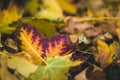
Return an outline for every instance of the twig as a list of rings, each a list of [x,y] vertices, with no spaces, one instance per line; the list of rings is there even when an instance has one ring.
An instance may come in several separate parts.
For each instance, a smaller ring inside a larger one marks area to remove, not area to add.
[[[120,18],[116,17],[99,17],[97,18],[82,18],[77,20],[76,22],[80,23],[79,22],[89,21],[93,21],[96,20],[94,21],[98,20],[96,21],[105,20],[120,20]]]

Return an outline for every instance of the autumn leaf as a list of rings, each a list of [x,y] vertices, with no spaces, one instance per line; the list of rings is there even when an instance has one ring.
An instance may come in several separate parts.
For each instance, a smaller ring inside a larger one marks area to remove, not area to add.
[[[46,19],[40,19],[33,17],[28,17],[21,20],[21,22],[28,24],[29,24],[36,27],[40,33],[41,32],[46,38],[50,38],[59,32],[56,31],[56,28],[60,28],[64,26],[65,26],[67,25],[63,22],[59,21],[54,21]],[[42,24],[42,25],[41,26],[41,24]]]
[[[33,62],[37,64],[38,66],[39,64],[39,67],[36,72],[31,75],[30,79],[34,80],[38,80],[40,79],[42,80],[47,79],[56,80],[60,79],[59,80],[63,79],[63,80],[67,79],[67,75],[65,74],[67,74],[70,67],[78,65],[83,62],[81,61],[76,61],[78,60],[74,61],[70,60],[71,56],[71,54],[69,54],[76,50],[76,45],[73,43],[71,43],[68,37],[68,35],[64,34],[58,35],[53,37],[49,39],[44,38],[37,30],[36,28],[27,24],[22,24],[19,26],[20,32],[20,34],[18,38],[21,40],[21,48],[24,52],[25,51],[31,55]],[[54,75],[58,75],[58,76],[54,76]],[[59,76],[59,78],[57,77]]]
[[[1,12],[0,11],[0,16],[1,20],[0,18],[0,23],[5,24],[9,24],[15,21],[16,21],[22,17],[22,12],[19,12],[19,10],[17,6],[15,5],[10,6],[8,9],[6,9]]]
[[[70,60],[69,57],[63,56],[59,57],[61,56],[56,56],[53,58],[49,58],[46,60],[48,64],[49,65],[44,66],[46,65],[40,65],[36,71],[35,73],[30,76],[30,80],[50,80],[48,79],[53,80],[67,80],[68,71],[70,67],[80,64],[82,62],[77,62],[79,61],[75,62]]]
[[[4,80],[5,78],[3,77],[7,77],[6,79],[8,80],[11,79],[9,80],[18,80],[18,79],[14,79],[14,77],[16,78],[16,76],[14,76],[15,75],[17,75],[16,73],[19,73],[21,76],[22,74],[21,79],[23,75],[24,77],[28,77],[31,73],[35,72],[35,70],[36,70],[38,66],[32,63],[31,58],[31,57],[28,53],[24,52],[20,52],[16,54],[12,55],[6,51],[4,51],[6,50],[2,51],[1,58],[1,63],[2,67],[0,67],[2,69],[4,69],[4,72],[3,70],[1,70],[1,74],[6,74],[4,73],[5,70],[7,74],[6,75],[2,75],[3,79]],[[7,68],[11,69],[12,70],[14,71],[12,72],[15,74],[13,75],[11,73],[9,73],[9,70],[7,73]],[[11,74],[11,78],[10,76]],[[17,72],[15,73],[14,72]],[[7,78],[10,78],[8,79]]]
[[[11,27],[7,24],[0,24],[0,33],[7,33],[8,34],[12,33],[15,29],[15,27]]]
[[[8,9],[4,9],[4,10],[0,12],[0,33],[4,33],[11,34],[14,30],[15,32],[16,27],[16,23],[18,22],[14,23],[12,23],[19,20],[22,16],[22,11],[19,11],[18,7],[15,5],[11,5],[13,6],[9,6]],[[17,26],[18,26],[18,25],[17,24]]]
[[[106,80],[105,77],[105,75],[103,71],[101,71],[103,70],[98,67],[94,65],[90,65],[90,66],[86,68],[78,74],[75,76],[74,80]]]
[[[116,32],[119,40],[120,40],[120,27],[116,29]]]
[[[0,52],[0,66],[1,64],[0,69],[0,80],[18,80],[15,76],[8,71],[7,65],[7,61],[6,57],[3,52]],[[2,55],[1,56],[1,54],[2,54]]]
[[[31,62],[26,60],[26,59],[20,56],[19,57],[19,53],[17,56],[14,56],[14,55],[10,57],[12,58],[8,59],[7,64],[8,62],[7,66],[12,69],[16,71],[22,75],[22,76],[27,77],[36,70],[38,66],[37,66]],[[20,55],[24,54],[25,53],[21,53]]]
[[[69,54],[75,50],[76,49],[76,45],[75,45],[72,43],[70,41],[68,37],[69,36],[65,34],[61,35],[54,36],[53,38],[49,39],[44,38],[37,30],[36,28],[27,24],[24,24],[20,25],[20,34],[19,38],[21,41],[21,48],[26,51],[33,56],[33,58],[36,63],[40,63],[42,61],[46,63],[47,62],[43,59],[46,58],[57,56],[65,55]]]
[[[39,7],[40,9],[40,3],[38,3],[38,0],[31,0],[27,2],[24,9],[26,11],[24,12],[29,12],[29,14],[33,14],[32,15],[36,13],[38,10]],[[34,6],[33,7],[33,5],[34,5]]]
[[[63,16],[61,7],[59,6],[56,0],[43,0],[43,4],[41,5],[43,5],[41,10],[37,13],[36,13],[35,17],[43,19],[47,19],[54,20],[61,19],[62,17]],[[53,5],[50,4],[51,2],[52,4]]]
[[[60,6],[62,10],[68,13],[75,14],[77,13],[77,8],[74,4],[73,5],[71,0],[57,0],[57,1]]]
[[[98,44],[97,50],[98,48],[98,53],[95,58],[96,58],[96,61],[100,63],[103,68],[107,67],[109,65],[113,62],[113,55],[115,55],[117,47],[117,43],[115,42],[109,45],[103,41],[101,40],[97,40],[97,46]]]

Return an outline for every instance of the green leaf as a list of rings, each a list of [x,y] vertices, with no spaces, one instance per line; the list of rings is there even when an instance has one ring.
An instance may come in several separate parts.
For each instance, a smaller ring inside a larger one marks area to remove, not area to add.
[[[71,66],[75,66],[80,64],[82,62],[80,61],[72,61],[68,58],[70,57],[63,56],[65,57],[61,56],[56,56],[53,58],[49,58],[46,60],[48,64],[49,65],[40,65],[36,71],[37,72],[33,73],[30,77],[30,80],[67,80],[67,77],[68,71]]]
[[[0,24],[0,33],[5,33],[9,34],[13,32],[16,28],[15,27],[11,27],[7,24]]]
[[[51,20],[43,19],[33,18],[35,17],[32,18],[28,17],[30,18],[25,18],[21,21],[24,23],[26,23],[32,25],[32,26],[36,26],[39,31],[40,32],[48,38],[49,38],[56,34],[57,33],[56,28],[56,27],[59,28],[65,26],[66,24],[60,21],[56,21],[56,22]]]
[[[25,12],[29,12],[31,14],[35,14],[38,10],[39,7],[40,9],[40,3],[39,5],[38,0],[30,0],[25,2],[27,2],[27,5],[26,3],[24,10],[25,8]],[[33,5],[34,5],[34,6],[33,7]]]

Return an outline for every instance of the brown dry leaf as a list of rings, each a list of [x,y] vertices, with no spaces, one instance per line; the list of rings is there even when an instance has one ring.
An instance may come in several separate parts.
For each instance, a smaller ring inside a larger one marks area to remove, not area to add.
[[[94,65],[92,66],[91,66],[87,69],[86,74],[86,75],[88,79],[89,80],[106,80],[105,75],[105,73],[98,67]]]
[[[109,33],[104,33],[106,34],[102,34],[98,36],[97,35],[94,39],[94,42],[98,40],[98,39],[105,40],[110,39],[108,40],[113,39],[113,36]]]
[[[113,54],[114,56],[117,48],[117,44],[115,42],[109,45],[103,41],[101,40],[97,40],[97,46],[98,44],[97,50],[98,48],[98,53],[95,58],[97,62],[99,62],[100,63],[102,68],[105,68],[112,63],[113,59]]]
[[[89,68],[87,68],[81,72],[77,75],[75,76],[74,80],[88,80],[86,76],[86,70]]]
[[[93,65],[89,67],[84,70],[77,75],[75,76],[74,80],[106,80],[105,77],[105,75],[100,68],[94,65]]]
[[[95,37],[101,34],[102,32],[102,31],[101,27],[97,27],[89,29],[84,32],[86,37]]]
[[[93,26],[91,23],[87,22],[79,23],[71,22],[67,24],[69,25],[68,26],[64,28],[63,32],[64,31],[72,34],[78,33],[82,33],[87,29],[94,27]]]

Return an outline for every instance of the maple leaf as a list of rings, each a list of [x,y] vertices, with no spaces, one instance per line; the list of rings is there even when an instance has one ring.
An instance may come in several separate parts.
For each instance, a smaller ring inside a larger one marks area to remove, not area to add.
[[[113,43],[109,45],[103,41],[101,40],[97,40],[97,46],[98,44],[97,50],[98,48],[98,54],[96,56],[96,61],[100,63],[103,68],[107,67],[109,65],[113,62],[113,57],[115,54],[118,46],[116,42]]]
[[[73,43],[71,43],[68,37],[68,35],[64,34],[59,35],[55,36],[50,39],[47,39],[42,36],[37,30],[36,28],[27,24],[22,24],[18,27],[20,27],[20,34],[18,38],[21,40],[21,46],[22,50],[24,50],[28,53],[30,54],[33,59],[33,62],[37,63],[38,65],[39,63],[39,66],[37,70],[29,77],[32,80],[49,80],[47,79],[56,80],[66,80],[67,78],[67,74],[70,67],[78,65],[83,62],[81,61],[74,61],[70,60],[71,54],[69,54],[76,50],[76,45],[73,45]],[[58,76],[54,76],[57,75],[58,75]],[[59,78],[57,77],[59,76]]]
[[[21,48],[26,51],[33,56],[33,58],[36,64],[37,63],[41,63],[41,61],[46,62],[45,59],[46,58],[57,56],[65,55],[69,54],[74,51],[75,51],[76,47],[76,43],[75,45],[72,43],[70,41],[67,34],[58,35],[51,38],[52,39],[47,39],[42,36],[37,30],[36,28],[27,24],[21,24],[20,27],[20,34],[19,38],[21,41]]]

